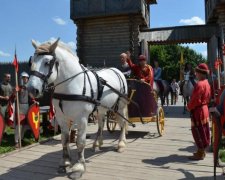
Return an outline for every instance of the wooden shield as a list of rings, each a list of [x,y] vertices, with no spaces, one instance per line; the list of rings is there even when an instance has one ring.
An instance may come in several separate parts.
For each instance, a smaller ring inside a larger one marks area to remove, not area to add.
[[[0,145],[1,143],[4,132],[5,128],[5,122],[3,117],[1,113],[0,114]]]
[[[39,104],[34,103],[36,104],[31,105],[28,111],[27,117],[28,121],[28,122],[31,128],[34,135],[36,141],[38,141],[40,133],[40,109],[38,105]]]

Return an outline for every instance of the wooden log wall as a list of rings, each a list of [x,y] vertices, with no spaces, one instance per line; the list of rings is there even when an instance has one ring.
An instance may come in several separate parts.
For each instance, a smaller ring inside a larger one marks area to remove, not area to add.
[[[144,20],[141,16],[133,15],[125,15],[123,16],[104,17],[93,19],[82,19],[75,22],[77,26],[77,54],[80,59],[80,61],[86,65],[89,65],[95,67],[100,67],[104,66],[111,67],[116,67],[120,64],[120,60],[119,55],[123,52],[130,50],[133,56],[133,59],[137,59],[140,50],[139,47],[139,26],[143,24]]]

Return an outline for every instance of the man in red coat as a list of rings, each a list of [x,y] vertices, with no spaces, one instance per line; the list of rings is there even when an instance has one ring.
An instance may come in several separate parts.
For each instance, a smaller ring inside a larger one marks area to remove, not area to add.
[[[139,64],[137,65],[132,63],[131,58],[130,60],[130,56],[128,53],[128,57],[127,62],[131,69],[133,73],[136,77],[142,81],[150,84],[153,89],[154,75],[153,68],[151,66],[147,64],[146,57],[144,55],[140,55],[138,59],[139,59]]]
[[[209,146],[210,142],[210,138],[209,119],[209,114],[208,105],[210,101],[211,95],[211,89],[207,79],[207,75],[209,74],[209,70],[207,64],[203,63],[197,66],[195,70],[198,81],[194,88],[193,93],[189,102],[187,106],[188,109],[191,113],[191,124],[192,134],[195,142],[198,149],[196,153],[192,154],[194,155],[189,158],[192,160],[203,160],[205,157],[205,149]]]

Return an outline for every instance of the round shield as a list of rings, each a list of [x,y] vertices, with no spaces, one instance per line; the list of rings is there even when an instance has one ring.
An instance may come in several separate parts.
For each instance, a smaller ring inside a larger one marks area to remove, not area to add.
[[[2,139],[5,128],[5,122],[3,117],[1,113],[0,114],[0,145],[2,140]]]
[[[31,128],[34,135],[36,142],[39,138],[40,132],[40,109],[38,105],[39,104],[34,103],[36,104],[31,105],[28,111],[27,117],[28,121],[29,124]]]

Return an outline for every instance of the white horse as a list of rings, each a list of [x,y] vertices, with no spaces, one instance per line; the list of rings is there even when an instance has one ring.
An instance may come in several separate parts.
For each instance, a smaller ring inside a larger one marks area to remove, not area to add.
[[[193,84],[190,79],[189,74],[185,74],[187,75],[184,75],[184,79],[183,92],[184,105],[183,114],[186,114],[186,106],[192,94],[194,88]]]
[[[107,107],[112,108],[117,107],[119,113],[127,119],[127,101],[120,96],[107,86],[104,87],[101,98],[99,100],[100,104],[95,104],[98,97],[98,85],[97,76],[92,72],[79,63],[78,57],[63,43],[58,40],[54,42],[48,42],[38,46],[36,42],[32,40],[32,44],[36,50],[34,56],[30,59],[31,69],[31,74],[28,85],[29,91],[37,97],[41,94],[47,84],[54,83],[55,87],[53,98],[53,102],[56,112],[56,117],[61,129],[62,135],[61,135],[63,150],[63,156],[59,166],[59,172],[66,172],[66,167],[71,165],[71,160],[69,148],[69,135],[72,128],[78,129],[77,142],[78,161],[72,166],[72,178],[80,178],[85,171],[85,163],[84,152],[86,141],[86,137],[88,118],[95,108],[97,107],[99,120],[98,124],[99,126],[96,139],[93,145],[94,148],[99,147],[103,144],[102,134],[104,125],[104,118],[107,111]],[[114,68],[107,69],[104,69],[97,72],[98,76],[103,78],[108,84],[124,95],[127,95],[127,84],[124,75],[118,70]],[[121,134],[119,139],[118,150],[120,153],[124,150],[126,141],[125,132],[125,121],[122,117],[118,117],[118,120],[121,127]],[[68,125],[72,122],[72,126]]]

